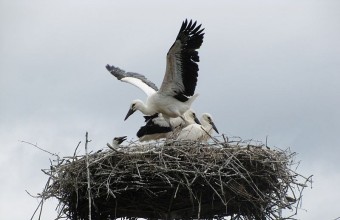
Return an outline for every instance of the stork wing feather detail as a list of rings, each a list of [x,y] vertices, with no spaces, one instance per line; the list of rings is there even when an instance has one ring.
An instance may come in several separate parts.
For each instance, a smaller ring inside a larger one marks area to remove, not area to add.
[[[139,129],[137,133],[137,137],[143,139],[143,136],[150,135],[157,135],[155,136],[162,134],[167,133],[172,131],[170,124],[161,116],[155,115],[149,118],[146,124]],[[161,139],[164,136],[160,136]]]
[[[136,73],[130,72],[126,72],[118,67],[107,65],[106,67],[109,72],[119,80],[124,82],[129,83],[137,87],[147,94],[149,96],[157,92],[158,90],[157,86],[152,82],[147,79],[144,75]]]
[[[197,49],[199,49],[203,42],[204,33],[203,32],[204,29],[201,29],[201,25],[196,26],[196,22],[194,22],[185,20],[182,24],[181,28],[174,43],[167,53],[166,72],[161,86],[159,92],[162,93],[173,96],[178,100],[184,102],[188,100],[188,96],[192,96],[194,94],[197,82],[198,72],[199,68],[198,67],[197,62],[199,62],[199,57]]]

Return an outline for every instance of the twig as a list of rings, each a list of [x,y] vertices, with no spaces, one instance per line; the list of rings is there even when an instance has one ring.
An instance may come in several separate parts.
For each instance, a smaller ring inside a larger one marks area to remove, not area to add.
[[[225,144],[228,144],[228,137],[226,137],[223,133],[222,136]]]
[[[88,139],[88,132],[86,132],[86,138],[85,147],[86,161],[87,177],[87,184],[88,198],[88,202],[89,216],[89,220],[93,219],[91,217],[92,214],[91,211],[91,193],[90,176],[89,164],[88,149],[88,144],[90,141]]]
[[[39,217],[38,220],[42,219],[41,218],[44,201],[44,198],[41,199],[41,204],[39,213]]]
[[[42,206],[43,200],[42,198],[39,203],[32,216],[30,220],[34,220],[33,219],[38,209]],[[27,192],[27,191],[26,190],[26,192]]]
[[[200,195],[198,203],[198,215],[197,216],[198,220],[200,219],[201,213],[202,198],[202,192],[200,192]]]
[[[20,141],[19,139],[20,142],[28,144],[33,146],[37,148],[42,151],[43,151],[53,156],[55,156],[59,158],[59,156],[57,154],[53,153],[50,152],[40,147],[36,144],[31,143],[26,141]]]
[[[76,157],[76,154],[77,150],[81,143],[81,141],[79,141],[76,148],[75,149],[73,156],[74,157]]]
[[[40,208],[39,215],[38,219],[40,220],[41,218],[42,210],[45,198],[45,193],[47,190],[50,183],[51,177],[49,177],[47,183],[45,185],[42,195],[40,196],[41,200],[38,205],[38,206],[34,212],[31,218],[31,220],[33,219],[38,209]],[[35,197],[33,196],[32,196],[26,189],[26,191],[30,196]]]

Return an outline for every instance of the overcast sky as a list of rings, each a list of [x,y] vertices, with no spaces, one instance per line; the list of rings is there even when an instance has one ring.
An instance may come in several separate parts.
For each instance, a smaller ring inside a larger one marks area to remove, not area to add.
[[[227,135],[262,141],[268,136],[268,144],[283,149],[289,148],[297,153],[296,160],[301,162],[297,172],[307,176],[314,174],[313,188],[307,188],[304,192],[302,206],[297,218],[313,220],[333,220],[340,216],[340,174],[339,170],[340,138],[340,1],[321,0],[249,1],[191,1],[151,1],[33,0],[29,1],[11,0],[0,0],[0,204],[0,215],[2,219],[22,220],[30,218],[39,201],[29,197],[25,190],[33,194],[41,192],[47,180],[41,169],[48,168],[50,155],[20,141],[32,142],[49,151],[64,156],[72,155],[78,142],[83,141],[87,130],[91,140],[90,149],[94,151],[103,148],[115,136],[127,135],[129,139],[137,140],[135,134],[143,122],[141,113],[135,113],[127,121],[123,121],[132,100],[138,98],[144,100],[146,95],[135,87],[119,82],[106,71],[105,64],[112,64],[126,70],[142,73],[159,86],[165,70],[165,57],[177,34],[182,21],[186,18],[193,18],[203,25],[206,34],[200,51],[199,76],[196,92],[200,94],[192,106],[199,115],[205,112],[211,113],[220,132]],[[57,216],[55,211],[56,199],[47,201],[43,213],[43,219],[52,219]]]

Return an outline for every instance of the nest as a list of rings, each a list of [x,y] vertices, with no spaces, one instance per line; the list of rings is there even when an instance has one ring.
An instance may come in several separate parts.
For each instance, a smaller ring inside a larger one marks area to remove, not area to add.
[[[282,217],[282,210],[289,208],[295,210],[300,202],[302,191],[309,179],[303,177],[291,169],[294,154],[288,150],[272,149],[260,144],[252,145],[251,142],[245,142],[225,139],[214,143],[180,142],[160,142],[143,145],[139,143],[133,143],[113,149],[108,148],[99,152],[78,156],[65,157],[52,162],[50,169],[43,171],[49,176],[49,180],[44,191],[41,195],[44,199],[55,197],[60,201],[59,208],[59,218],[65,217],[72,220],[79,219],[111,219],[122,218],[134,219],[138,218],[155,219],[217,219],[229,216],[233,219],[287,219],[296,214],[286,217]]]

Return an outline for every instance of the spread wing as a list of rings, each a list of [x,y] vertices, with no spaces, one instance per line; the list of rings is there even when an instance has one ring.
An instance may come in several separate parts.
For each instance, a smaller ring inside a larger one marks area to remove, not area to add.
[[[158,91],[158,89],[156,85],[152,82],[148,80],[145,76],[137,73],[130,72],[126,72],[123,70],[119,68],[114,66],[106,65],[107,70],[120,81],[129,83],[139,88],[149,96],[154,93]]]
[[[167,54],[166,71],[162,84],[160,88],[159,92],[165,94],[170,95],[183,102],[188,100],[188,96],[192,96],[194,94],[197,82],[198,72],[199,68],[197,62],[199,62],[199,57],[197,49],[199,49],[203,42],[204,33],[203,32],[204,29],[201,29],[201,25],[196,26],[196,22],[194,22],[185,20],[182,24],[176,40],[170,49]]]

